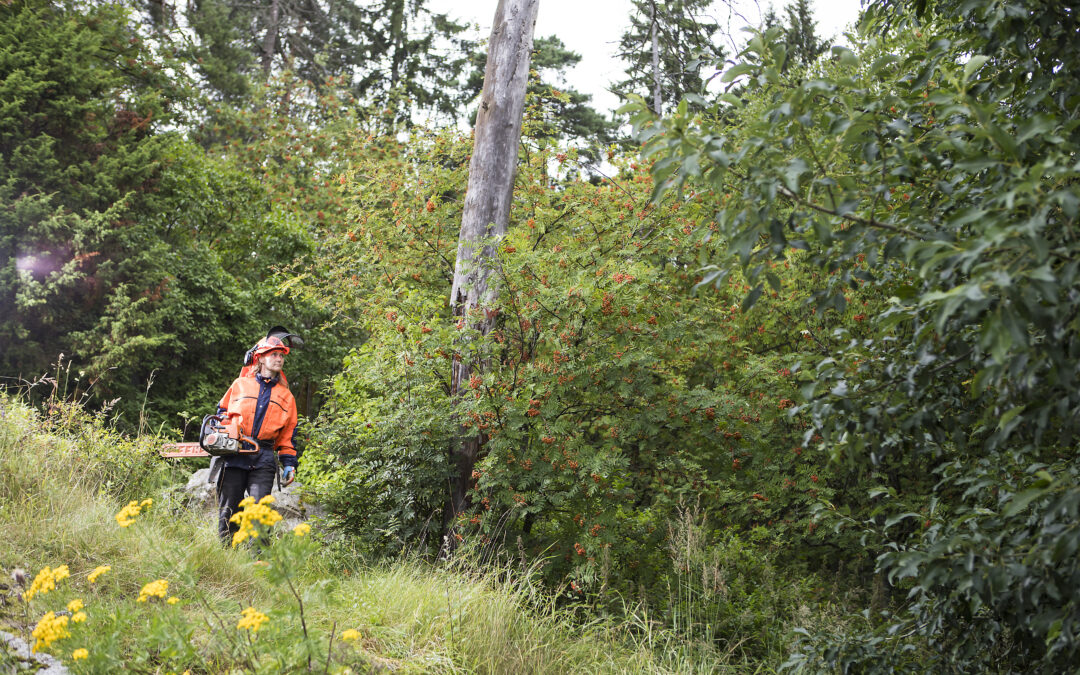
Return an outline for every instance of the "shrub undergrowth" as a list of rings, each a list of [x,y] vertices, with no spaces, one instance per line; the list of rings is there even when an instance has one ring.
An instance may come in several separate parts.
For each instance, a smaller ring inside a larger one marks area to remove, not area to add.
[[[0,626],[65,661],[74,672],[295,672],[307,669],[330,672],[364,672],[384,666],[411,672],[683,672],[748,668],[702,643],[695,646],[630,608],[621,621],[575,616],[535,580],[537,565],[507,562],[481,569],[464,556],[437,566],[415,558],[374,565],[351,564],[310,536],[262,531],[262,546],[221,548],[212,520],[189,509],[173,486],[183,473],[156,458],[157,438],[126,438],[77,408],[57,404],[41,415],[16,398],[0,398],[0,524],[6,536],[0,539],[0,566],[16,577],[0,606]],[[38,577],[54,581],[54,589],[23,596]],[[124,503],[128,517],[116,518]]]

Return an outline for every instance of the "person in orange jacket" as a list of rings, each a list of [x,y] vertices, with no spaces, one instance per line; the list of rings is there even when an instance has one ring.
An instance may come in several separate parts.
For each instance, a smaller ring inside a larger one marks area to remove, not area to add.
[[[218,404],[218,412],[240,413],[242,432],[258,441],[259,452],[219,457],[222,464],[218,479],[219,535],[225,544],[229,544],[238,526],[229,520],[237,510],[245,492],[257,500],[271,493],[280,460],[282,488],[293,482],[297,465],[296,439],[297,413],[295,399],[283,380],[282,370],[289,347],[278,337],[271,335],[259,341],[254,349],[252,360],[257,369],[245,370],[231,385]]]

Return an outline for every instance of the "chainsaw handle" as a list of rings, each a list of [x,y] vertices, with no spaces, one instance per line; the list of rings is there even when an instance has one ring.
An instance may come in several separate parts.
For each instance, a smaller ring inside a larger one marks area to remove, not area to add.
[[[216,421],[219,425],[222,421],[220,414],[205,415],[200,426],[199,439],[199,445],[202,450],[207,451],[204,441],[207,435],[207,426],[208,422]]]

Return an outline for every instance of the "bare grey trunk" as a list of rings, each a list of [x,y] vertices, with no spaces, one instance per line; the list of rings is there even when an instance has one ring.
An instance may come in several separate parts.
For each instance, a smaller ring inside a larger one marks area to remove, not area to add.
[[[268,78],[271,70],[273,57],[276,47],[277,36],[279,31],[280,13],[280,0],[271,0],[268,10],[267,21],[267,27],[262,46],[262,57],[261,64],[264,77]]]
[[[653,87],[653,106],[655,114],[659,116],[662,115],[662,107],[661,84],[659,54],[658,20],[656,3],[652,2],[652,24],[651,29],[652,51]]]
[[[405,14],[405,2],[403,0],[395,4],[392,15],[391,24],[391,38],[393,45],[391,56],[391,70],[390,87],[391,91],[396,91],[400,77],[400,70],[406,57],[405,48],[407,28]]]
[[[473,329],[486,336],[493,327],[495,319],[493,308],[498,297],[495,276],[495,248],[507,230],[517,163],[525,95],[539,0],[500,0],[495,14],[476,125],[450,302],[452,313],[464,323],[464,330]],[[485,439],[465,427],[459,427],[459,436],[451,451],[454,473],[444,523],[448,525],[467,507],[467,491],[480,448]],[[486,357],[471,355],[467,337],[458,346],[452,369],[451,394],[456,397],[461,396],[472,373],[483,373],[487,365]]]

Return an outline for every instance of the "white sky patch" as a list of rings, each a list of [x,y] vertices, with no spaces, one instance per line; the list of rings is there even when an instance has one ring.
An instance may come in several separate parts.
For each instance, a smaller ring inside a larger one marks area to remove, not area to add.
[[[593,96],[593,106],[602,114],[619,107],[618,98],[606,90],[611,84],[625,77],[624,65],[616,55],[619,39],[628,26],[632,7],[630,0],[540,0],[535,37],[557,36],[571,50],[582,55],[581,63],[566,73],[567,86]],[[860,6],[859,0],[812,0],[819,35],[830,38],[835,43],[843,43],[842,33],[857,19]],[[498,0],[472,0],[465,4],[457,0],[429,0],[429,9],[478,26],[476,36],[485,39],[489,36]],[[738,41],[744,41],[741,29],[748,20],[756,24],[769,7],[769,2],[756,2],[752,0],[735,0],[731,6],[715,1],[709,15]],[[778,15],[783,17],[784,0],[772,3]],[[734,50],[727,37],[717,37],[725,41],[725,50],[730,56]]]

